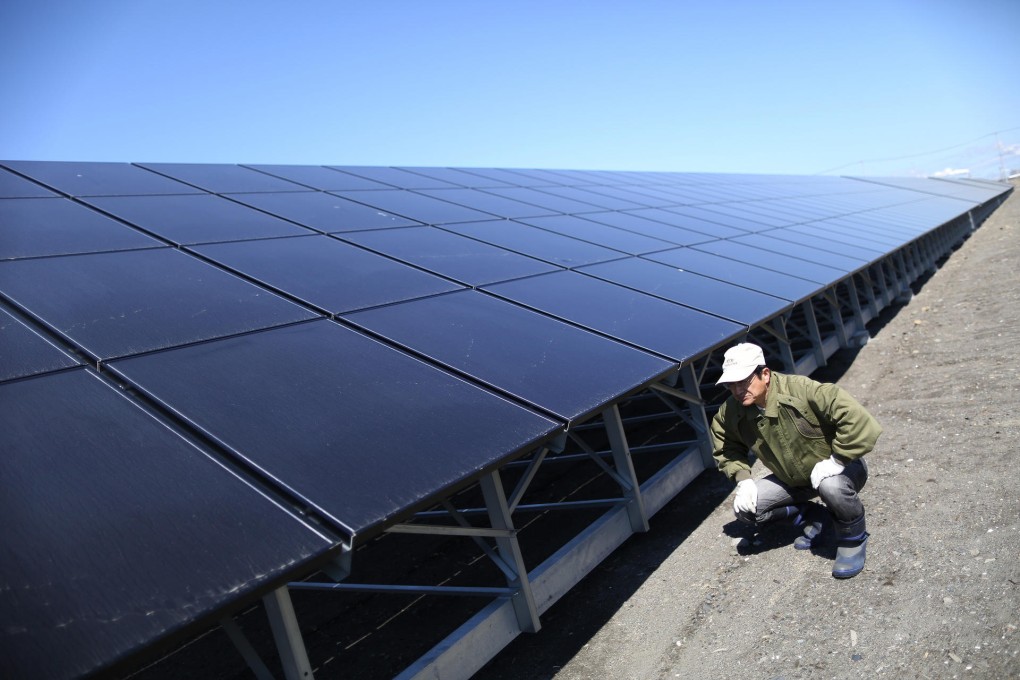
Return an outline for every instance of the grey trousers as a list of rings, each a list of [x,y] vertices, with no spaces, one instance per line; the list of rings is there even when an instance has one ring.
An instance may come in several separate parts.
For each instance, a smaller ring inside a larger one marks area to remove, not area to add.
[[[816,497],[820,497],[834,520],[837,539],[848,539],[858,537],[866,531],[864,507],[857,494],[866,484],[868,477],[868,465],[862,457],[848,464],[842,473],[822,480],[817,491],[811,487],[790,487],[772,475],[755,481],[758,493],[756,513],[736,512],[737,520],[759,526],[798,515],[800,507]]]

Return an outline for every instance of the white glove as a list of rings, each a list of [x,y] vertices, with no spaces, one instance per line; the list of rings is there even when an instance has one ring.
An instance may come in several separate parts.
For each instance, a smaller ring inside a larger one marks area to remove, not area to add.
[[[737,484],[736,489],[736,496],[734,502],[734,509],[735,513],[746,512],[755,514],[758,494],[756,483],[751,479],[745,479]]]
[[[830,455],[830,458],[818,462],[813,468],[810,476],[812,487],[817,489],[823,479],[841,474],[845,466]]]

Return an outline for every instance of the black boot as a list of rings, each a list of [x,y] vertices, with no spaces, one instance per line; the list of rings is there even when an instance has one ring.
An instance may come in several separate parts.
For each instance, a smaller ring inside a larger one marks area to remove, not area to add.
[[[866,560],[866,548],[869,535],[866,530],[863,516],[857,520],[848,523],[835,520],[837,539],[837,554],[832,573],[835,578],[851,578],[860,573],[864,568]]]

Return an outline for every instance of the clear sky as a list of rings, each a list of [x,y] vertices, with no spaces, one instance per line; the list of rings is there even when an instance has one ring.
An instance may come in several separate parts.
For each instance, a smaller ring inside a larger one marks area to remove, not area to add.
[[[528,0],[219,1],[215,0],[3,0],[0,8],[0,158],[26,160],[265,163],[644,170],[815,174],[926,174],[967,169],[974,176],[999,177],[1000,166],[1020,169],[1020,0],[865,0],[858,2],[735,0],[660,1]]]

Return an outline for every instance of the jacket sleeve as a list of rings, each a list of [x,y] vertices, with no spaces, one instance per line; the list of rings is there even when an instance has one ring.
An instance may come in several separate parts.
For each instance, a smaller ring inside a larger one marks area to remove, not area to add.
[[[729,399],[722,405],[713,418],[710,427],[713,446],[713,455],[721,471],[731,480],[740,481],[751,478],[751,467],[748,455],[749,448],[740,437],[736,420],[728,409]]]
[[[831,383],[819,383],[811,396],[811,405],[820,418],[828,422],[834,433],[831,449],[834,455],[847,461],[859,458],[873,450],[883,430],[875,418],[846,391]]]

